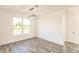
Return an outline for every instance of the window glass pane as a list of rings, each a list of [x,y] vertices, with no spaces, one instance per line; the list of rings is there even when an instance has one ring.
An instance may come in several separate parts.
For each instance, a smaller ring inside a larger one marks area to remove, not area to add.
[[[23,19],[23,34],[30,33],[30,20],[28,19]]]
[[[13,33],[14,35],[19,34],[21,34],[22,30],[22,22],[21,18],[18,18],[14,17],[13,20]]]

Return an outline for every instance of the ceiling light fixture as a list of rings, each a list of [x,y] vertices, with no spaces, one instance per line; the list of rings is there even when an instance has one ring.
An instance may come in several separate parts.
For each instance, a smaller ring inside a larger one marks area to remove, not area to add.
[[[29,11],[35,10],[34,9],[34,8],[30,8]]]
[[[26,18],[30,18],[37,19],[38,16],[34,14],[30,13],[37,7],[38,7],[40,6],[36,5],[35,6],[29,9],[30,15]]]
[[[35,5],[35,7],[39,7],[39,5]]]

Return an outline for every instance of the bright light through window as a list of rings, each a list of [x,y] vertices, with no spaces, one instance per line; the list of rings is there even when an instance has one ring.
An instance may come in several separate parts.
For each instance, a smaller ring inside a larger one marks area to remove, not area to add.
[[[23,19],[23,34],[30,33],[30,21],[27,19]]]
[[[30,33],[30,20],[26,19],[18,18],[14,17],[13,20],[13,34],[16,35],[21,34],[25,34]]]

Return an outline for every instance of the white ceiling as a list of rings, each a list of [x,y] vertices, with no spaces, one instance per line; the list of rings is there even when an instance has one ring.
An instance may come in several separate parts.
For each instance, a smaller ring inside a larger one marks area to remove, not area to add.
[[[30,13],[29,9],[32,8],[33,8],[35,9],[31,12],[37,14],[38,14],[38,15],[43,13],[46,12],[58,10],[64,9],[69,6],[65,6],[61,5],[63,6],[58,5],[60,6],[56,5],[58,6],[52,5],[39,5],[39,7],[35,7],[34,5],[0,5],[0,10],[10,11],[13,12],[17,12],[26,13]]]

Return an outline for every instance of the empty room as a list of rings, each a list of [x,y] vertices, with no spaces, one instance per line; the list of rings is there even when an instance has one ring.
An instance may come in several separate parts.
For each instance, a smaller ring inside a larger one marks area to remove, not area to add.
[[[78,53],[79,51],[79,6],[69,5],[70,6],[66,5],[0,5],[0,53]]]

